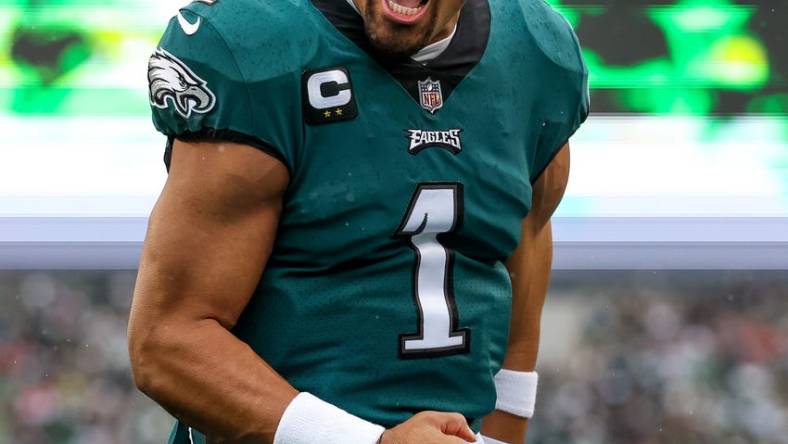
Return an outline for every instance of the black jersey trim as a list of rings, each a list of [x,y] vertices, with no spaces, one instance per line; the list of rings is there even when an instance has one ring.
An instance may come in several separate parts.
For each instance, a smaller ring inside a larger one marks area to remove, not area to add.
[[[455,36],[446,50],[435,59],[422,63],[416,62],[411,59],[387,59],[378,54],[372,47],[367,38],[362,17],[345,0],[310,0],[314,6],[335,28],[374,60],[403,86],[416,103],[420,104],[418,82],[430,78],[441,83],[444,103],[447,102],[452,93],[480,61],[484,54],[488,45],[491,29],[491,14],[488,0],[467,0],[460,15]]]
[[[205,128],[195,132],[186,132],[173,136],[169,136],[164,155],[164,162],[168,172],[169,171],[171,160],[174,140],[177,139],[187,142],[196,142],[221,141],[251,146],[275,158],[287,167],[289,173],[291,173],[289,164],[280,151],[276,149],[270,144],[256,137],[228,129],[224,129],[220,130],[211,128]]]

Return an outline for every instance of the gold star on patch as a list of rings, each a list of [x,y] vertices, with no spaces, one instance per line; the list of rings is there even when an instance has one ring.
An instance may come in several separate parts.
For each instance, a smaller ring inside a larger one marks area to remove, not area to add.
[[[342,116],[343,114],[343,112],[341,108],[339,108],[335,110],[335,112],[338,116]]]
[[[331,111],[327,111],[323,113],[324,117],[326,118],[330,118],[332,116],[332,112]]]

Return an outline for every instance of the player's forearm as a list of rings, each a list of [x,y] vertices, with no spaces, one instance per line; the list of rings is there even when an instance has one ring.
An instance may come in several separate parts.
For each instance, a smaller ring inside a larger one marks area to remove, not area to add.
[[[551,223],[536,228],[530,227],[526,222],[523,229],[524,248],[507,263],[512,279],[513,297],[509,339],[503,367],[510,370],[529,372],[535,369],[539,347],[542,312],[549,285],[551,273],[553,249]]]
[[[528,419],[518,417],[504,412],[494,411],[485,417],[482,424],[482,434],[506,443],[521,444],[525,442],[528,423]]]
[[[509,341],[503,365],[505,369],[521,372],[529,372],[534,371],[537,359],[540,334],[541,315],[549,284],[552,261],[552,235],[550,223],[537,228],[527,221],[523,224],[522,245],[507,264],[512,278],[513,290],[513,302]],[[524,442],[527,430],[528,420],[505,412],[495,411],[484,418],[482,429],[483,434],[504,442],[520,444]]]
[[[207,435],[211,442],[254,443],[271,443],[280,418],[297,391],[272,369],[246,344],[239,340],[213,319],[200,321],[162,323],[151,331],[132,336],[131,347],[134,376],[139,388],[184,423],[189,424]]]

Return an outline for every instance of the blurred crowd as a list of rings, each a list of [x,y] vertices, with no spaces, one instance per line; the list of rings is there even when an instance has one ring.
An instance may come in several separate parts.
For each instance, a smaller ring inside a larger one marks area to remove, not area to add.
[[[0,272],[0,413],[0,443],[15,444],[164,444],[171,424],[167,414],[137,392],[131,380],[126,342],[126,328],[135,273],[126,272],[108,273],[89,272],[29,273]]]
[[[572,443],[583,444],[625,443],[629,444],[760,443],[767,444],[788,443],[788,276],[768,273],[674,272],[670,273],[574,273],[554,283],[553,302],[560,302],[560,292],[567,300],[563,302],[581,321],[577,337],[569,339],[568,352],[542,367],[538,414],[534,421],[529,442],[560,444]],[[560,338],[545,338],[543,347],[562,342]],[[544,333],[561,332],[561,326],[545,326]]]
[[[528,443],[557,444],[599,444],[788,443],[788,278],[768,273],[603,273],[563,272],[556,277],[545,312],[539,405],[529,433]],[[166,441],[171,419],[166,413],[135,390],[130,378],[126,345],[126,325],[135,273],[131,272],[0,272],[0,443],[27,444],[160,444]]]

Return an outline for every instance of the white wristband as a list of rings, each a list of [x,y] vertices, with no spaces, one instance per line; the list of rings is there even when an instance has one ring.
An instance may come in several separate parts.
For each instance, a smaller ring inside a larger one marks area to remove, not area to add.
[[[538,374],[535,372],[520,372],[502,369],[495,377],[495,385],[497,394],[496,409],[517,416],[525,418],[532,418],[535,408],[538,380]]]
[[[377,444],[385,429],[381,426],[371,423],[353,415],[306,392],[302,392],[292,401],[283,414],[275,434],[274,444]]]
[[[485,436],[481,435],[481,443],[486,444],[507,444],[507,443]]]

